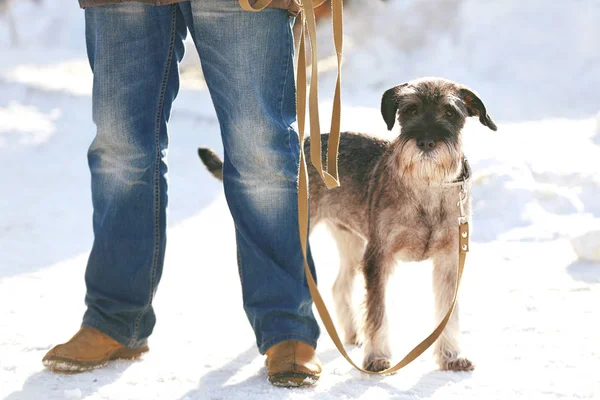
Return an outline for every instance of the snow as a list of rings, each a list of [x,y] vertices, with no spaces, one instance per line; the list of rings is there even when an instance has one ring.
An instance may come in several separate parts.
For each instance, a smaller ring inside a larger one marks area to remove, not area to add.
[[[24,0],[16,2],[14,13],[21,35],[21,48],[10,48],[6,24],[0,18],[0,156],[4,165],[0,203],[0,394],[2,399],[318,399],[591,399],[600,397],[600,355],[597,332],[600,265],[594,255],[600,243],[600,91],[600,8],[595,0],[569,2],[452,0],[442,2],[389,0],[385,5],[369,1],[369,7],[346,7],[343,128],[390,136],[378,112],[381,91],[406,80],[425,75],[443,76],[469,85],[479,93],[498,124],[498,132],[490,132],[473,119],[466,127],[465,143],[474,174],[474,217],[472,241],[461,291],[461,325],[463,353],[477,364],[473,373],[438,372],[429,352],[392,377],[361,376],[340,355],[324,332],[317,350],[325,371],[316,387],[294,390],[275,388],[267,382],[263,356],[259,355],[243,310],[235,257],[234,232],[221,187],[200,165],[195,150],[200,144],[220,149],[218,123],[190,50],[171,124],[169,239],[163,279],[155,301],[158,323],[150,342],[151,351],[136,361],[117,361],[102,369],[78,375],[58,375],[46,372],[40,360],[53,345],[65,341],[77,330],[84,307],[84,267],[92,240],[87,149],[95,131],[91,120],[91,75],[85,58],[83,15],[71,0],[46,1],[39,9]],[[388,300],[396,361],[433,328],[429,264],[402,264],[390,283]],[[327,231],[318,228],[312,238],[321,290],[327,304],[332,305],[330,294],[338,259]],[[334,84],[327,25],[320,28],[322,67],[321,88],[323,124],[326,128]],[[360,363],[361,348],[349,348],[351,356]]]
[[[70,390],[65,390],[64,392],[66,400],[67,399],[72,399],[74,400],[83,398],[82,397],[82,393],[80,389],[78,388]]]
[[[580,259],[585,260],[598,262],[600,263],[600,229],[595,231],[590,231],[580,236],[572,238],[572,243],[574,250]],[[598,266],[600,269],[600,265]]]

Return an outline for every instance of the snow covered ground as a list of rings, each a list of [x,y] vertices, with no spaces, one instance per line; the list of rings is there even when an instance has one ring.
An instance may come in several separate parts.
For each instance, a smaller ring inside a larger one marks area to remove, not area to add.
[[[478,365],[473,373],[438,372],[428,353],[394,376],[379,378],[361,376],[344,361],[324,332],[317,349],[326,369],[319,385],[307,390],[275,389],[266,382],[263,356],[259,355],[241,305],[240,287],[235,262],[233,229],[220,186],[201,166],[194,151],[199,144],[220,149],[218,126],[208,95],[193,69],[187,69],[171,126],[169,242],[164,275],[155,304],[159,320],[150,344],[152,351],[137,362],[116,362],[105,369],[76,376],[54,375],[43,370],[40,360],[50,347],[69,338],[77,330],[83,310],[83,272],[92,240],[90,195],[86,151],[95,131],[91,119],[91,77],[85,56],[82,13],[71,0],[47,0],[41,9],[19,0],[14,13],[21,32],[21,47],[10,48],[6,24],[0,18],[0,157],[4,166],[0,196],[0,399],[437,399],[595,399],[600,397],[600,346],[598,340],[600,264],[592,260],[598,254],[600,221],[600,10],[597,0],[570,1],[390,0],[384,5],[369,0],[370,9],[346,8],[343,128],[389,136],[377,110],[382,91],[407,79],[433,74],[463,82],[478,91],[500,127],[493,133],[473,121],[468,125],[465,142],[474,173],[474,233],[461,295],[461,314],[464,352]],[[401,265],[390,285],[389,298],[397,360],[433,327],[428,263]],[[337,254],[330,253],[331,238],[320,228],[312,238],[321,287],[330,305],[329,291],[337,270]],[[324,59],[321,91],[324,127],[327,119],[333,75]],[[325,59],[331,47],[324,25],[320,53]],[[361,348],[350,352],[360,362]]]

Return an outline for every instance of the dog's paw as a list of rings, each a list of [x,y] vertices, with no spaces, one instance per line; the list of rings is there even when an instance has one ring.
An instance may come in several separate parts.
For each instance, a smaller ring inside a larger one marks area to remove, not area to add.
[[[465,358],[457,358],[452,360],[443,361],[440,366],[441,369],[447,371],[473,371],[475,366],[469,359]]]
[[[391,364],[389,359],[375,359],[373,360],[366,360],[363,364],[363,369],[364,369],[371,372],[378,372],[383,371],[390,368]]]

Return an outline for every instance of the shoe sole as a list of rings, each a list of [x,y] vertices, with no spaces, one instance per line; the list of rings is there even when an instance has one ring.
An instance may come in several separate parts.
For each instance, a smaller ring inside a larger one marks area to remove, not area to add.
[[[289,372],[287,373],[282,373],[271,376],[268,378],[269,382],[275,386],[282,387],[306,387],[314,385],[319,379],[319,375],[314,375],[299,373]]]
[[[80,361],[59,356],[52,356],[44,360],[43,359],[43,364],[52,371],[65,374],[74,374],[93,370],[104,367],[111,361],[122,359],[129,360],[138,358],[150,349],[146,345],[138,348],[130,348],[124,347],[118,349],[101,359],[92,361]]]

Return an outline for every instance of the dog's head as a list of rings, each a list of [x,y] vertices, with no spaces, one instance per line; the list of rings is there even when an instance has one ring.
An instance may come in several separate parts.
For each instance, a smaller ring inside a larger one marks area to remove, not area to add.
[[[392,129],[397,118],[401,126],[401,133],[394,143],[399,171],[403,178],[430,183],[439,183],[456,179],[461,172],[463,153],[461,132],[467,117],[477,116],[482,124],[496,132],[497,128],[481,99],[469,88],[451,81],[439,78],[424,78],[396,86],[386,91],[382,96],[381,111],[389,131]]]

